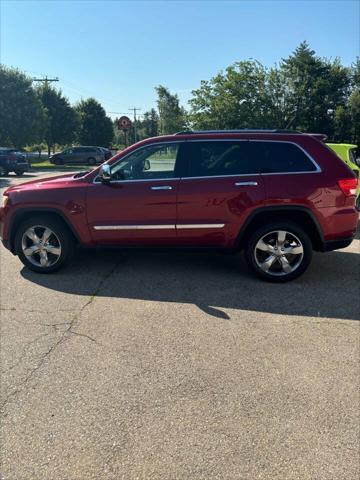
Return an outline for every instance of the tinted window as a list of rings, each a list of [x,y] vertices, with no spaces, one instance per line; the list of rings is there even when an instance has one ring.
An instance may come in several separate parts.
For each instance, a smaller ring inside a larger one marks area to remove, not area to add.
[[[194,142],[188,142],[186,146],[186,158],[188,162],[188,176],[192,177],[211,176],[241,175],[248,174],[256,174],[259,170],[257,165],[253,158],[250,157],[248,149],[249,141],[196,141]]]
[[[268,142],[264,141],[260,142],[250,141],[250,146],[251,156],[255,163],[259,164],[261,173],[271,173],[304,172],[316,171],[316,166],[302,150],[294,144],[282,142]]]
[[[74,153],[83,153],[90,152],[91,150],[90,148],[84,147],[78,147],[74,148]]]

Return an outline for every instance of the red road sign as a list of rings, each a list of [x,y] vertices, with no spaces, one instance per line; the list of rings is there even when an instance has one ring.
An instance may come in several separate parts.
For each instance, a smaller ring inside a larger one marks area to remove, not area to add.
[[[121,130],[126,130],[130,129],[130,128],[132,124],[131,120],[126,116],[121,116],[123,117],[120,117],[117,123],[118,128]]]

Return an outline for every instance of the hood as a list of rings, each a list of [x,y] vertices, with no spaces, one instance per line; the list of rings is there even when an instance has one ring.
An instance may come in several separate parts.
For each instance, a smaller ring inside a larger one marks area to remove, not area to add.
[[[29,190],[53,189],[67,187],[74,184],[83,182],[84,177],[74,178],[74,173],[70,174],[67,174],[44,178],[38,179],[33,180],[12,186],[7,189],[3,194],[7,195],[12,192],[16,192]]]

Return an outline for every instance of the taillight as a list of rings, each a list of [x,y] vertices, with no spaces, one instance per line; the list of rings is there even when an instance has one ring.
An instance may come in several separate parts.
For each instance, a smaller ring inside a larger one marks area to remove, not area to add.
[[[345,196],[355,196],[357,188],[358,180],[357,178],[352,178],[350,179],[344,179],[338,180],[338,184]]]

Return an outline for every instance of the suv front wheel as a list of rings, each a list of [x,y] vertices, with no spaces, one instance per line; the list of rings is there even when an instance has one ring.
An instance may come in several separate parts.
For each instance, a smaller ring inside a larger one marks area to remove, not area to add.
[[[74,251],[74,239],[66,226],[59,220],[50,216],[44,215],[37,215],[23,222],[19,227],[16,233],[15,240],[15,250],[23,264],[33,271],[40,273],[50,273],[55,271],[62,267],[71,257]]]
[[[268,224],[256,230],[251,236],[246,251],[246,257],[249,264],[258,276],[268,281],[277,282],[286,282],[294,279],[300,276],[308,267],[311,261],[312,255],[312,244],[309,237],[302,228],[290,222],[280,222]]]

